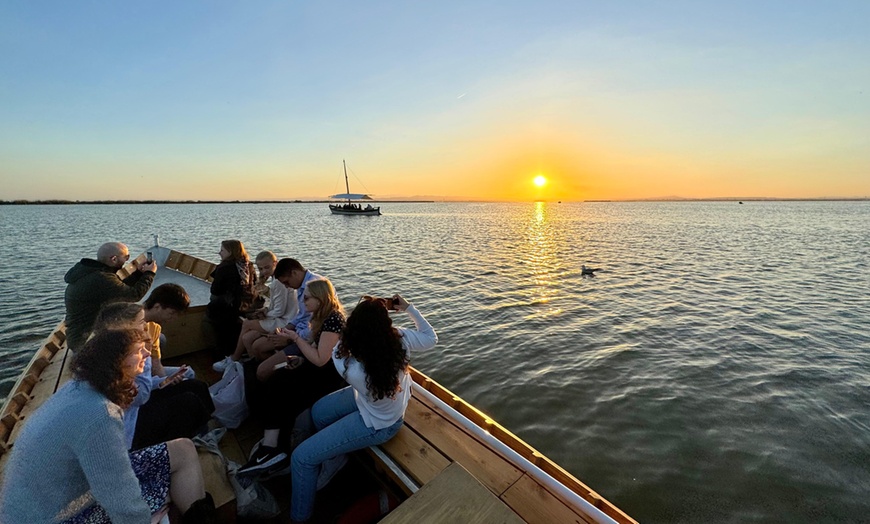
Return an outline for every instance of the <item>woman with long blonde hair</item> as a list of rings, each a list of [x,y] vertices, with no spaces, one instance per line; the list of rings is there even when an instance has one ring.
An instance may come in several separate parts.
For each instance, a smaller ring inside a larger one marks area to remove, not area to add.
[[[292,427],[296,417],[321,397],[342,387],[344,383],[332,362],[332,350],[338,342],[345,325],[345,313],[331,282],[326,279],[309,280],[303,295],[303,307],[311,313],[310,328],[313,339],[309,340],[292,330],[285,330],[284,334],[294,344],[263,361],[257,369],[258,380],[248,388],[248,404],[252,414],[258,417],[264,425],[264,439],[247,464],[239,470],[239,474],[278,470],[290,463],[287,453],[279,448],[279,438],[283,430]]]

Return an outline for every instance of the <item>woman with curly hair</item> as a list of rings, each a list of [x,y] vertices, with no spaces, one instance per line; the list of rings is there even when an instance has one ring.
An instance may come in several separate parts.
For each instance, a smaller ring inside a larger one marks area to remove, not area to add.
[[[214,504],[206,492],[195,448],[190,440],[179,439],[128,453],[124,435],[123,412],[136,396],[135,377],[143,371],[148,353],[141,330],[104,330],[94,335],[76,354],[71,366],[74,378],[62,387],[28,419],[12,450],[0,496],[0,522],[125,523],[146,523],[152,521],[152,515],[164,509],[169,494],[173,503],[183,514],[183,522],[213,522]]]
[[[137,394],[124,412],[125,433],[129,449],[134,450],[177,438],[192,438],[207,424],[214,410],[214,404],[208,388],[208,384],[200,380],[185,377],[187,369],[184,365],[169,377],[153,376],[153,323],[147,322],[145,308],[140,303],[116,302],[105,305],[100,311],[94,325],[96,331],[132,329],[141,330],[146,339],[145,344],[150,354],[145,360],[144,371],[135,377]]]
[[[317,432],[294,449],[291,459],[292,486],[291,519],[295,522],[306,522],[312,514],[316,490],[326,485],[332,475],[346,463],[346,453],[388,441],[399,431],[411,394],[411,378],[407,371],[411,351],[430,349],[437,343],[437,336],[433,328],[417,310],[401,296],[397,295],[391,299],[364,297],[347,320],[347,325],[332,353],[332,360],[337,371],[350,385],[317,401],[311,409],[311,417]],[[389,309],[407,312],[415,324],[416,330],[393,327]]]
[[[346,385],[341,376],[337,373],[332,361],[332,351],[338,342],[345,325],[345,313],[332,283],[327,279],[321,278],[309,281],[303,294],[303,307],[312,315],[308,325],[313,336],[311,342],[296,331],[287,329],[282,332],[291,345],[263,361],[257,368],[257,380],[247,385],[248,404],[252,414],[261,420],[264,427],[264,438],[247,463],[238,470],[240,474],[259,473],[286,469],[290,459],[278,444],[283,429],[289,429],[299,415],[320,398]]]

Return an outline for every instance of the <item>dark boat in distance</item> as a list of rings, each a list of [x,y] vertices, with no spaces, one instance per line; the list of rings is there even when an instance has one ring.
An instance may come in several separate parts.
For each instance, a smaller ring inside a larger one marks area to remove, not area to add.
[[[380,211],[380,207],[374,207],[369,204],[364,207],[360,204],[353,203],[354,200],[373,200],[368,194],[354,194],[350,193],[345,159],[343,161],[344,175],[346,186],[346,193],[342,194],[331,195],[330,198],[343,199],[348,201],[343,204],[329,204],[329,208],[332,214],[345,215],[377,216],[381,215]]]

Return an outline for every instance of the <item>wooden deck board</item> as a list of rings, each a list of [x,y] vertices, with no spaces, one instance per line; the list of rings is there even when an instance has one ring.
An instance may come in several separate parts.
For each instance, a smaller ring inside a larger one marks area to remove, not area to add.
[[[445,522],[452,522],[472,524],[520,524],[522,520],[458,463],[453,463],[435,478],[383,519],[381,524],[393,524],[411,522],[418,524],[439,524]]]
[[[420,485],[427,483],[449,466],[450,460],[428,443],[408,425],[404,425],[397,434],[389,441],[381,445],[382,449],[397,463]]]
[[[423,404],[413,396],[409,403],[405,416],[405,424],[409,426],[442,454],[452,460],[460,463],[475,477],[497,495],[501,494],[520,478],[522,472],[493,450],[487,447],[444,418],[439,411]]]
[[[590,522],[577,513],[536,481],[524,474],[521,479],[507,490],[500,498],[515,512],[527,522],[531,524],[569,523],[586,524]]]
[[[63,372],[64,361],[63,357],[67,350],[64,348],[56,353],[54,357],[48,365],[43,370],[30,392],[29,396],[29,400],[22,408],[18,415],[19,421],[12,430],[8,441],[13,443],[24,426],[23,422],[45,402],[49,398],[54,394],[58,378]]]
[[[430,379],[420,381],[422,387],[481,427],[521,456],[543,470],[572,491],[618,522],[627,523],[636,523],[636,521],[561,467],[492,420],[483,413],[463,401]],[[415,392],[413,397],[435,411],[440,411],[440,407],[426,397]],[[419,371],[412,369],[412,374],[418,377],[422,377]],[[552,494],[564,504],[566,501],[557,495]],[[536,482],[532,477],[527,479]],[[568,507],[574,503],[568,502]]]

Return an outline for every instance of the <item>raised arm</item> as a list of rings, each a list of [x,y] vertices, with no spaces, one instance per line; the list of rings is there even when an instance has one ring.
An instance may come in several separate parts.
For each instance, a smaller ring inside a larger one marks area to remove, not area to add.
[[[405,311],[414,322],[416,329],[414,330],[400,328],[400,333],[402,334],[403,346],[406,350],[426,350],[430,349],[436,345],[438,340],[435,330],[416,308],[398,295],[396,309],[400,311]]]
[[[155,277],[156,271],[156,263],[153,261],[150,265],[139,268],[121,282],[120,287],[117,287],[119,297],[125,301],[135,302],[140,300],[147,293],[151,286]],[[153,267],[153,270],[148,270],[144,267]]]

